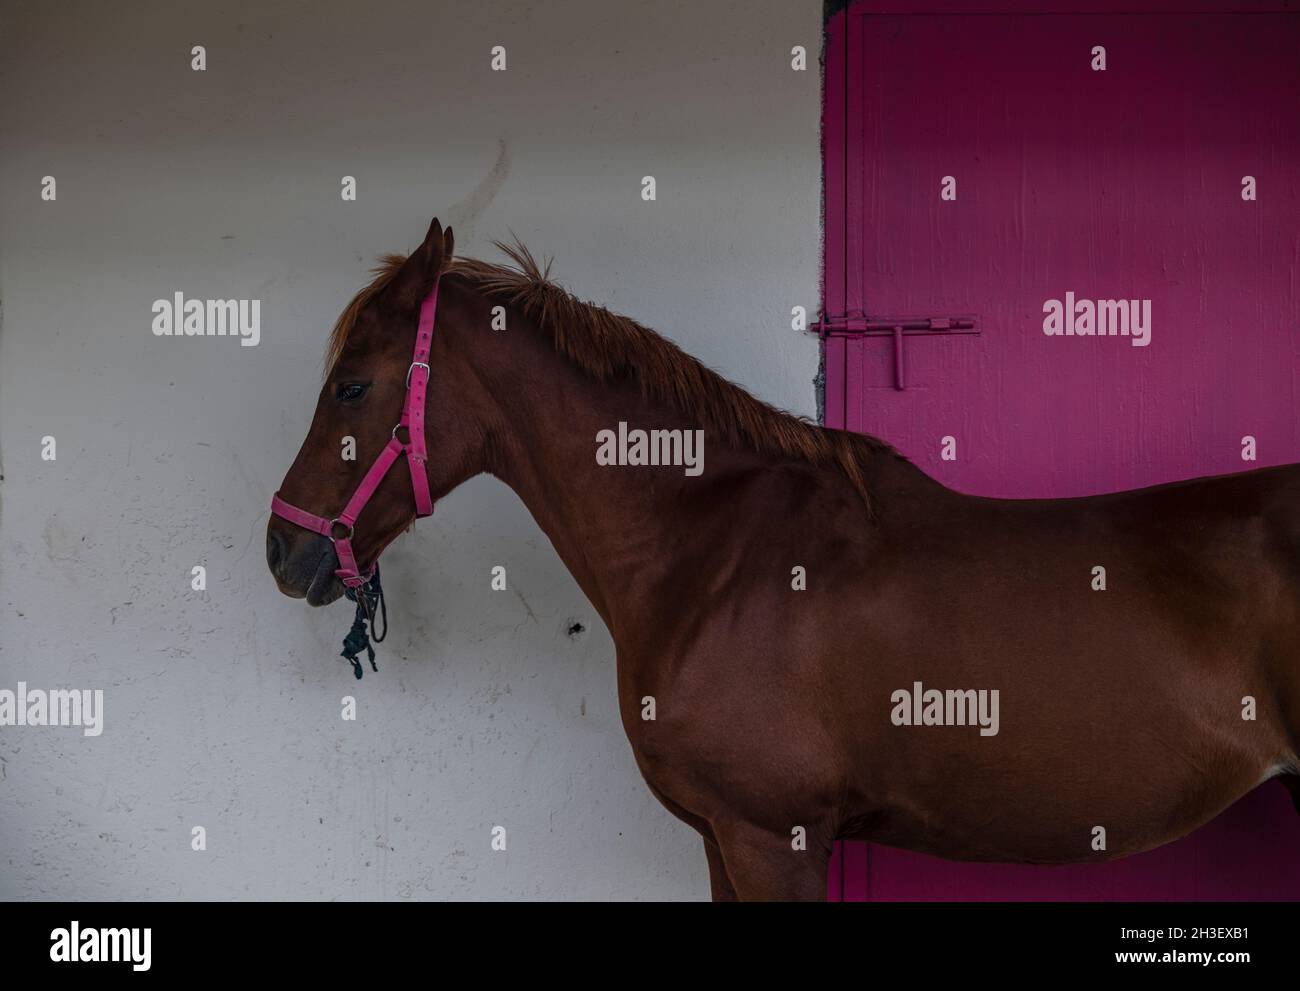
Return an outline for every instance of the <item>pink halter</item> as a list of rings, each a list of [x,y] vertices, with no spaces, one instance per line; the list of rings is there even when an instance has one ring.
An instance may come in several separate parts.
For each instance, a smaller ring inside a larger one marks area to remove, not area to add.
[[[431,515],[434,509],[429,490],[426,471],[425,404],[430,368],[428,363],[436,314],[438,284],[436,280],[432,292],[422,301],[413,358],[407,372],[405,402],[399,423],[393,428],[391,439],[378,456],[340,514],[332,519],[321,517],[287,503],[277,493],[272,499],[272,514],[327,537],[334,543],[340,566],[335,573],[347,587],[355,589],[365,585],[375,574],[377,561],[362,575],[351,546],[356,520],[389,470],[402,453],[407,455],[418,519]],[[408,430],[409,442],[403,443],[396,435],[403,428]],[[335,538],[334,533],[336,527],[346,528],[346,535]]]

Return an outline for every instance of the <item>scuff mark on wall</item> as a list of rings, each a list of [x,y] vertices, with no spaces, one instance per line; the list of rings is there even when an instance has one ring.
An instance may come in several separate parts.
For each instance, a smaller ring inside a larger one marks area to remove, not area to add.
[[[534,623],[538,622],[537,617],[527,601],[517,589],[513,591],[524,607],[528,616]]]
[[[498,154],[493,167],[468,197],[454,204],[447,212],[448,225],[455,229],[462,244],[467,244],[473,237],[475,225],[505,183],[510,171],[510,154],[506,136],[501,136],[498,140]]]
[[[49,517],[41,535],[47,547],[47,557],[53,562],[77,560],[82,549],[81,545],[85,543],[85,535],[79,538],[63,524],[56,512]]]

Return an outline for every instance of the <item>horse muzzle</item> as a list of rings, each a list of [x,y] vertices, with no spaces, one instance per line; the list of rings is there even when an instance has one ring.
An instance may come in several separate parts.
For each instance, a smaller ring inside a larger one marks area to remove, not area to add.
[[[291,539],[280,528],[273,525],[267,529],[267,560],[269,568],[281,593],[293,598],[304,599],[312,606],[327,605],[343,595],[345,586],[335,573],[339,567],[339,560],[333,544],[326,538],[315,535],[296,535]]]

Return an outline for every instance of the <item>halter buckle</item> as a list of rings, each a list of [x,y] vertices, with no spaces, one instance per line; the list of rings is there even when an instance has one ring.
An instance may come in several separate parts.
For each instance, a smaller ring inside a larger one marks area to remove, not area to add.
[[[338,542],[333,535],[333,530],[335,526],[341,526],[346,527],[347,531],[346,536],[339,539],[351,540],[354,534],[354,524],[345,523],[338,518],[335,518],[330,521],[330,533],[327,538],[333,543]]]
[[[417,367],[421,367],[425,369],[426,373],[426,378],[431,372],[430,365],[423,362],[413,361],[408,369],[405,386],[409,391],[410,387],[410,380],[412,371]]]

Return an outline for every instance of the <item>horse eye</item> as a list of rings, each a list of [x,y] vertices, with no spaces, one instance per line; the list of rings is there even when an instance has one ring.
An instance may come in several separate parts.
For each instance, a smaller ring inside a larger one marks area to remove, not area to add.
[[[358,383],[344,383],[339,386],[336,393],[336,398],[342,402],[351,402],[359,400],[369,390],[369,385]]]

